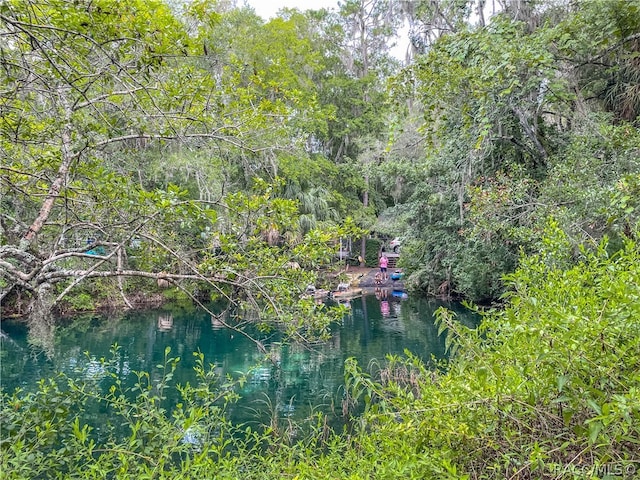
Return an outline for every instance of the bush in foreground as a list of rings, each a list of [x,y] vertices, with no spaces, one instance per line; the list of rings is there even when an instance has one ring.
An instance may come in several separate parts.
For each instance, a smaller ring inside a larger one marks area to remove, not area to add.
[[[446,478],[464,479],[497,478],[636,478],[640,473],[640,248],[630,240],[622,250],[610,256],[605,244],[593,252],[572,250],[557,232],[555,241],[547,240],[539,255],[523,260],[520,269],[509,278],[511,289],[503,309],[483,313],[483,324],[474,331],[459,325],[448,311],[441,311],[439,320],[452,356],[449,362],[436,372],[408,353],[405,358],[393,357],[371,377],[351,361],[346,362],[346,406],[361,402],[366,411],[353,419],[350,432],[333,433],[319,414],[306,434],[295,441],[268,428],[260,432],[228,423],[224,409],[234,398],[232,381],[216,378],[200,357],[198,385],[181,387],[184,401],[169,412],[162,408],[162,390],[170,387],[172,358],[167,355],[162,378],[153,388],[147,374],[139,373],[135,391],[126,391],[113,375],[110,384],[76,383],[64,377],[43,381],[35,393],[2,394],[2,474],[6,479],[63,478],[281,479]],[[89,425],[96,405],[111,418],[107,425]]]

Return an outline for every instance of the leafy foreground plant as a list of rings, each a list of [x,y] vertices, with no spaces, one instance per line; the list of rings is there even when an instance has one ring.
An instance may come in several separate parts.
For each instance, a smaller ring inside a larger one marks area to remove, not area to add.
[[[473,478],[637,478],[640,464],[640,248],[630,240],[620,252],[610,256],[604,243],[596,252],[579,251],[579,262],[569,261],[575,253],[557,232],[553,240],[547,240],[539,255],[523,260],[521,268],[509,278],[512,291],[503,310],[484,313],[481,327],[474,331],[458,325],[450,312],[440,311],[441,330],[447,329],[451,360],[436,372],[408,353],[406,358],[391,357],[375,378],[363,373],[354,361],[347,361],[345,411],[359,401],[365,404],[365,412],[352,420],[352,431],[332,433],[322,416],[313,417],[310,432],[294,442],[267,428],[260,432],[228,423],[224,411],[234,399],[233,381],[218,379],[199,356],[197,386],[181,386],[184,401],[168,412],[161,402],[175,360],[167,356],[159,380],[141,372],[134,390],[129,392],[110,375],[111,384],[75,383],[63,377],[42,382],[37,393],[2,395],[2,471],[4,478],[178,478],[254,479]],[[88,426],[94,401],[110,416],[109,424]],[[119,367],[103,361],[105,372]]]
[[[640,259],[638,246],[630,240],[622,251],[610,256],[604,243],[596,252],[580,251],[581,261],[567,268],[569,245],[558,231],[553,240],[547,240],[540,254],[522,261],[519,270],[508,278],[512,289],[505,309],[484,314],[480,329],[474,331],[461,326],[444,309],[438,313],[442,331],[448,329],[447,343],[453,356],[444,373],[429,372],[416,358],[392,358],[376,383],[357,372],[351,380],[353,395],[372,399],[365,420],[371,432],[363,438],[363,447],[371,451],[382,477],[417,478],[639,478],[640,474]]]
[[[227,411],[238,398],[235,389],[244,383],[244,378],[221,377],[215,373],[213,364],[206,367],[203,354],[195,352],[197,384],[172,386],[173,375],[180,358],[170,356],[171,350],[166,348],[164,362],[153,372],[131,372],[135,382],[131,388],[121,379],[127,376],[115,345],[112,350],[112,359],[100,359],[99,363],[88,361],[77,381],[60,372],[55,378],[41,380],[35,393],[19,389],[12,394],[2,392],[0,450],[0,479],[39,479],[62,478],[93,479],[126,479],[279,478],[295,471],[315,468],[315,458],[322,458],[324,452],[342,451],[345,445],[343,438],[333,434],[324,415],[312,414],[304,426],[291,425],[285,430],[272,425],[258,429],[232,424],[227,418]],[[177,388],[183,400],[169,409],[166,405],[166,393],[168,388]],[[292,432],[299,440],[291,445]]]

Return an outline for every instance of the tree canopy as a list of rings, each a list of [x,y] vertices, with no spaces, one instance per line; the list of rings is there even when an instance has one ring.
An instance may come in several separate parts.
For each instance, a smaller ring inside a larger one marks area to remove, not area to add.
[[[49,310],[73,299],[74,293],[106,288],[126,306],[131,292],[167,279],[190,294],[201,289],[243,302],[255,284],[237,265],[262,264],[264,278],[281,275],[285,264],[321,266],[330,263],[332,243],[356,227],[381,238],[404,237],[401,263],[412,287],[432,295],[450,295],[485,302],[496,301],[504,290],[503,275],[515,270],[520,252],[536,253],[543,224],[553,215],[577,245],[609,236],[615,246],[637,230],[638,148],[638,3],[633,1],[545,2],[500,1],[489,8],[483,1],[346,2],[335,11],[286,9],[268,22],[233,2],[71,2],[15,0],[2,4],[2,208],[2,300],[22,313]],[[402,24],[409,25],[412,54],[404,64],[389,53]],[[325,231],[323,258],[298,246],[318,241],[315,229]],[[236,273],[213,279],[211,266]],[[268,252],[279,259],[267,264],[262,257]],[[264,251],[249,248],[254,238]],[[222,246],[240,249],[231,256]],[[238,210],[239,195],[247,202]]]
[[[183,399],[169,414],[160,403],[178,359],[165,350],[162,379],[155,385],[140,371],[133,389],[119,383],[113,361],[101,359],[105,382],[77,382],[64,376],[40,382],[36,391],[2,393],[1,469],[7,478],[74,477],[81,478],[284,478],[600,478],[637,473],[639,466],[638,236],[640,217],[640,0],[345,0],[337,10],[285,10],[268,22],[234,0],[7,0],[0,2],[0,292],[3,314],[27,315],[34,332],[44,333],[57,314],[112,306],[130,308],[180,296],[205,309],[219,299],[242,321],[229,326],[242,333],[244,321],[285,332],[289,340],[323,340],[342,313],[300,296],[305,288],[333,269],[341,238],[363,239],[360,257],[365,258],[366,237],[402,237],[400,262],[411,290],[433,296],[463,299],[484,318],[477,330],[462,328],[445,309],[438,319],[451,356],[448,362],[431,369],[411,355],[389,359],[373,376],[348,359],[342,407],[350,422],[343,434],[332,431],[322,414],[311,418],[310,434],[284,438],[268,427],[262,432],[229,424],[224,409],[234,400],[234,381],[219,379],[197,351],[197,384],[178,386]],[[409,56],[403,60],[392,57],[389,48],[403,25],[409,29]],[[90,423],[90,402],[118,420],[98,431]],[[197,443],[184,441],[196,429]]]

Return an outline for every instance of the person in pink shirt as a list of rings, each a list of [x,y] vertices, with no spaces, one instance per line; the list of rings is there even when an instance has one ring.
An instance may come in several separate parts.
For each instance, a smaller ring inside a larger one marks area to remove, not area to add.
[[[380,271],[384,281],[388,280],[387,269],[388,264],[388,260],[387,256],[384,254],[380,257],[379,261]]]

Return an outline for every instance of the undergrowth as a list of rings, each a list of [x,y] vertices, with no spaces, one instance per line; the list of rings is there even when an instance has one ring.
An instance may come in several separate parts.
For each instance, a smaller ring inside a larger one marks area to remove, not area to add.
[[[276,479],[287,478],[310,479],[424,479],[637,478],[640,474],[640,263],[638,246],[631,240],[616,254],[607,253],[606,242],[592,251],[571,249],[558,231],[536,256],[522,259],[520,268],[508,278],[510,289],[502,308],[480,312],[484,320],[477,330],[459,325],[452,312],[440,310],[438,320],[451,356],[448,362],[428,367],[410,353],[391,357],[374,372],[365,372],[351,359],[345,367],[345,414],[358,404],[365,410],[351,419],[350,428],[335,433],[321,413],[310,417],[304,434],[294,439],[269,425],[259,430],[232,424],[226,419],[226,407],[236,399],[235,384],[243,379],[218,378],[198,352],[198,384],[179,386],[183,401],[169,412],[161,406],[165,390],[172,387],[172,370],[178,360],[167,351],[161,377],[152,381],[148,373],[138,371],[136,386],[128,390],[118,381],[117,364],[102,359],[103,378],[78,382],[63,375],[42,381],[35,393],[18,392],[2,394],[2,479],[67,478]],[[90,413],[97,406],[111,418],[107,424],[93,424]]]

